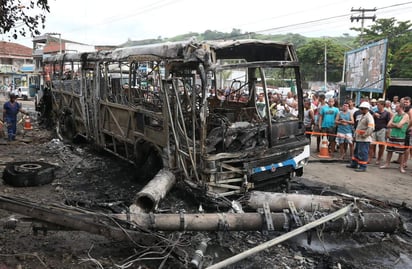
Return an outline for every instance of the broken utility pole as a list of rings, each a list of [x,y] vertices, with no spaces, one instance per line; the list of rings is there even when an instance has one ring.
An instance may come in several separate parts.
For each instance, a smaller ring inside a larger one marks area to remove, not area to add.
[[[295,236],[314,228],[320,225],[340,218],[346,215],[352,210],[353,204],[351,204],[339,210],[312,222],[307,224],[288,233],[282,235],[269,241],[255,247],[244,252],[229,258],[211,266],[205,269],[219,269],[225,267],[243,259],[249,257],[249,256],[266,249],[284,241]]]
[[[361,12],[362,15],[360,16],[351,16],[350,20],[351,20],[352,23],[355,19],[358,23],[360,19],[361,21],[361,27],[360,40],[360,44],[363,45],[363,38],[364,24],[364,20],[369,19],[370,19],[373,21],[377,20],[376,19],[376,15],[372,16],[365,16],[365,12],[374,12],[378,9],[375,8],[371,9],[365,9],[361,8],[357,9],[352,8],[351,11],[352,12]]]

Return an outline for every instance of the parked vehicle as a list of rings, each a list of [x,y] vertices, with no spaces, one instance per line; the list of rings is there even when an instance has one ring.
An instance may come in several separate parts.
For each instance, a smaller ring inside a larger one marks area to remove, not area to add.
[[[29,87],[20,87],[17,89],[17,93],[16,93],[18,97],[23,99],[24,100],[28,100],[28,99],[30,95],[29,91]]]

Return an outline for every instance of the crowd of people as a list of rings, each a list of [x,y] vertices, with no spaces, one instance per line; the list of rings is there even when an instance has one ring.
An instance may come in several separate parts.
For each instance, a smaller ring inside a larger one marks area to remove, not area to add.
[[[286,93],[286,95],[279,93],[268,91],[269,110],[272,119],[276,119],[288,117],[298,117],[298,103],[296,94],[290,91]],[[217,99],[223,102],[227,101],[230,102],[236,102],[245,103],[249,102],[249,93],[239,91],[232,88],[227,87],[226,89],[219,89],[215,91],[214,89],[210,89],[208,93],[208,98],[212,98],[217,97]],[[257,111],[259,115],[262,119],[267,117],[266,100],[264,92],[259,92],[256,96],[255,102]]]
[[[330,154],[339,154],[339,158],[343,160],[347,158],[351,162],[346,166],[353,169],[358,172],[365,172],[367,169],[367,165],[373,163],[383,169],[390,167],[391,163],[395,163],[399,164],[399,170],[402,174],[406,172],[407,162],[411,155],[412,150],[411,146],[412,121],[411,97],[407,96],[402,98],[395,96],[392,101],[380,98],[378,99],[361,98],[358,108],[355,105],[352,99],[347,99],[340,107],[334,98],[330,98],[326,101],[325,95],[321,94],[314,94],[311,99],[307,98],[304,101],[304,122],[308,137],[316,137],[316,151],[320,152],[320,143],[323,136],[327,136]],[[393,153],[397,153],[399,158],[392,160]],[[385,150],[387,154],[384,159]]]

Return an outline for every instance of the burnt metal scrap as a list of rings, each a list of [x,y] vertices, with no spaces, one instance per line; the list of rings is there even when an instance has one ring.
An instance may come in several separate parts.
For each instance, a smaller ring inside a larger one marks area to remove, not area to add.
[[[175,175],[167,169],[161,169],[136,195],[126,214],[109,215],[88,211],[75,207],[56,205],[42,205],[22,199],[4,196],[0,196],[0,208],[27,216],[42,222],[76,230],[80,230],[122,240],[135,237],[146,243],[150,242],[151,232],[166,231],[242,231],[287,232],[295,229],[324,217],[330,213],[340,209],[349,201],[337,196],[325,196],[301,194],[292,194],[255,191],[249,192],[241,199],[244,207],[251,212],[245,212],[239,202],[232,201],[232,209],[227,213],[206,213],[202,210],[198,213],[158,214],[154,213],[159,203],[167,194],[176,182]],[[400,216],[395,212],[389,211],[382,212],[364,211],[360,200],[348,213],[333,221],[325,223],[321,230],[325,232],[381,232],[392,233],[398,230],[401,226]]]
[[[255,126],[247,122],[237,122],[228,126],[223,124],[221,127],[216,127],[211,130],[207,138],[207,153],[235,152],[253,149],[260,146],[266,146],[267,142],[262,135],[262,131],[264,131],[265,127],[259,125]]]
[[[148,180],[162,169],[166,169],[203,188],[206,192],[224,196],[241,193],[267,182],[282,185],[292,177],[301,175],[309,157],[309,141],[305,138],[303,122],[303,94],[300,78],[299,65],[293,45],[289,43],[255,40],[203,41],[190,40],[186,41],[121,48],[104,52],[72,53],[44,58],[41,72],[49,87],[51,117],[59,134],[69,141],[81,137],[111,153],[134,164],[142,180]],[[281,77],[286,75],[291,82],[298,101],[295,108],[296,114],[280,117],[269,112],[269,96],[276,88],[269,89],[266,77]],[[265,93],[265,116],[258,111],[256,95]]]
[[[292,237],[315,228],[324,233],[350,233],[373,232],[395,233],[403,228],[399,213],[392,211],[372,210],[363,211],[363,203],[351,204],[344,207],[345,201],[338,196],[321,196],[311,195],[259,192],[249,192],[243,200],[245,208],[255,210],[255,212],[245,212],[237,202],[232,202],[232,210],[226,213],[206,213],[199,208],[200,213],[154,213],[160,201],[164,198],[175,182],[173,173],[162,169],[135,197],[129,213],[121,214],[104,214],[75,207],[59,205],[46,205],[6,196],[0,196],[0,208],[26,216],[22,218],[13,217],[6,220],[3,225],[8,229],[15,229],[21,220],[26,222],[31,221],[34,234],[42,231],[45,236],[48,230],[78,230],[104,236],[114,240],[130,241],[141,246],[156,249],[161,247],[161,242],[167,240],[158,232],[212,232],[225,233],[235,231],[260,231],[265,235],[284,234],[272,240],[214,265],[210,268],[221,268]],[[205,238],[200,243],[190,263],[191,267],[200,268],[204,253],[208,245],[209,239]]]

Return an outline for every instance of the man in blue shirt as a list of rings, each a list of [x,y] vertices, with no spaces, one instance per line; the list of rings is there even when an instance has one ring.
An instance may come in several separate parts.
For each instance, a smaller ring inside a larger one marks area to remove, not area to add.
[[[335,152],[336,148],[335,135],[336,137],[336,125],[335,121],[338,114],[339,114],[339,110],[338,108],[334,106],[335,102],[334,98],[329,98],[327,106],[323,106],[320,111],[319,116],[319,128],[321,129],[321,133],[323,133],[327,134],[328,139],[329,143],[329,148],[331,152]]]
[[[10,101],[4,103],[3,108],[3,121],[7,126],[8,140],[11,141],[15,140],[15,138],[17,130],[17,114],[20,112],[24,114],[28,114],[22,109],[21,103],[20,105],[16,100],[16,96],[14,93],[10,93]]]
[[[340,154],[340,159],[344,160],[348,146],[349,144],[350,151],[350,155],[353,151],[353,144],[352,127],[354,123],[354,121],[353,116],[349,110],[349,105],[346,101],[342,107],[342,111],[339,112],[337,118],[336,117],[337,129],[337,134],[336,141],[338,145]]]

